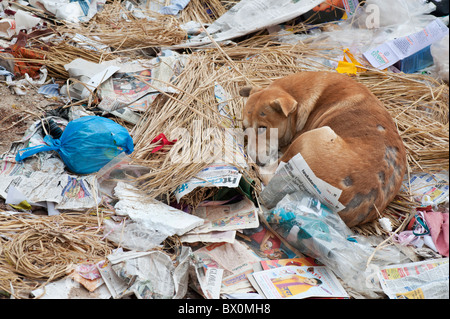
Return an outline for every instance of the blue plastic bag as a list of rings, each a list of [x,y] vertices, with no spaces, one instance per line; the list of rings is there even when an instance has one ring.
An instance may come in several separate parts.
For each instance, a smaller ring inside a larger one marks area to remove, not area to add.
[[[77,174],[89,174],[97,171],[118,155],[123,152],[130,155],[134,149],[133,141],[126,128],[125,128],[111,120],[100,116],[87,116],[69,122],[59,139],[53,139],[50,135],[44,136],[44,142],[48,145],[42,145],[26,148],[19,151],[15,159],[19,162],[30,156],[43,151],[57,151],[70,172]]]

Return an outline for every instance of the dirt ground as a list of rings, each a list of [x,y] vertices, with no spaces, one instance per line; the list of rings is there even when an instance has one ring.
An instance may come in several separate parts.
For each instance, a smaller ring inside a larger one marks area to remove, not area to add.
[[[0,154],[2,154],[8,150],[12,142],[21,139],[26,129],[41,115],[42,115],[47,105],[56,103],[54,102],[56,101],[45,98],[42,94],[37,93],[36,89],[30,89],[26,95],[18,95],[12,92],[10,88],[4,83],[0,83]]]
[[[19,140],[23,137],[25,131],[39,116],[43,115],[45,110],[48,105],[55,104],[55,101],[47,98],[41,94],[37,93],[36,89],[29,89],[27,95],[17,95],[4,83],[0,83],[0,155],[9,150],[12,142]],[[0,210],[8,210],[8,206],[4,204],[4,200],[0,198]]]

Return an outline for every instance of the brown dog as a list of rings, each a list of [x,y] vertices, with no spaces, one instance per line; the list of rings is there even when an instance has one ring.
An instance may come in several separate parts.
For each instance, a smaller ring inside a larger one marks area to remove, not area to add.
[[[393,120],[382,104],[366,87],[347,76],[329,72],[302,72],[276,80],[266,88],[242,88],[240,95],[248,98],[243,111],[243,129],[251,128],[258,129],[259,134],[269,134],[270,128],[277,128],[280,148],[285,151],[279,161],[287,162],[297,154],[301,154],[317,177],[342,190],[339,200],[346,208],[338,213],[349,228],[374,220],[379,216],[377,210],[381,213],[396,195],[401,185],[406,169],[406,155],[404,146]]]

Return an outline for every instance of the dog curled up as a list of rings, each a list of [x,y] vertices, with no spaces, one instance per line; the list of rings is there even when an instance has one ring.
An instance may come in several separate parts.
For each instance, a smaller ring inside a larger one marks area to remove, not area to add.
[[[275,171],[280,161],[287,162],[299,152],[317,177],[342,190],[339,201],[346,207],[338,213],[345,223],[350,227],[363,224],[376,219],[379,215],[394,198],[400,189],[406,169],[406,153],[404,145],[392,118],[383,105],[366,87],[348,76],[337,73],[325,72],[301,72],[273,81],[267,88],[247,87],[240,90],[240,95],[248,98],[243,109],[243,129],[253,128],[269,142],[270,130],[278,129],[278,143],[282,156],[271,165],[266,166],[270,171],[269,178],[262,181],[266,184]],[[258,146],[249,144],[249,149]]]

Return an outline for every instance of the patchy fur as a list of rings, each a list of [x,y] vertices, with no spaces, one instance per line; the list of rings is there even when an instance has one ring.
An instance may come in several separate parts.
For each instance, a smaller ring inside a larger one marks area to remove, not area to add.
[[[299,152],[317,176],[330,184],[343,190],[339,201],[347,207],[339,213],[346,224],[351,227],[371,221],[378,217],[377,209],[381,213],[393,199],[399,190],[406,170],[406,157],[405,148],[391,117],[382,104],[366,87],[347,76],[336,73],[322,72],[301,72],[276,80],[266,88],[242,88],[240,95],[248,98],[243,113],[244,128],[260,129],[262,134],[268,134],[271,128],[278,128],[279,145],[284,154],[278,161],[287,162]]]

